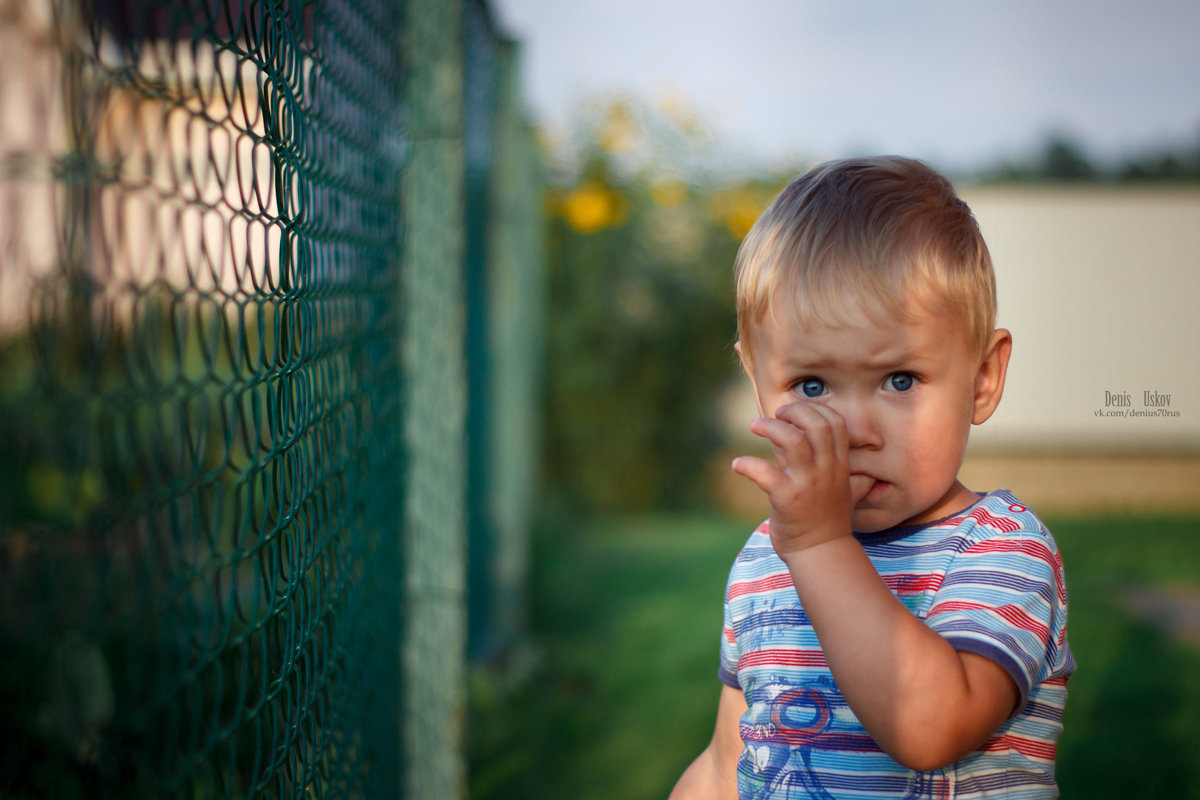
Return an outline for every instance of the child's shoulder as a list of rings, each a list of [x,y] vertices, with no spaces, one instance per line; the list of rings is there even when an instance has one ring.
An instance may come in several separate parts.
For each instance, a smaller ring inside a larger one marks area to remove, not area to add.
[[[737,556],[736,561],[740,563],[758,561],[774,555],[774,550],[770,540],[770,527],[769,520],[764,520],[750,533]]]
[[[1015,569],[1028,561],[1043,562],[1052,570],[1060,570],[1062,562],[1055,539],[1037,514],[1006,489],[983,494],[976,503],[959,514],[937,524],[938,531],[930,531],[940,549],[954,552],[955,557],[977,562],[1011,566]]]
[[[1050,539],[1050,533],[1036,512],[1021,502],[1011,491],[1002,489],[982,494],[974,504],[960,513],[939,522],[937,527],[976,538],[992,538],[998,535],[1021,538],[1027,536],[1037,539]]]

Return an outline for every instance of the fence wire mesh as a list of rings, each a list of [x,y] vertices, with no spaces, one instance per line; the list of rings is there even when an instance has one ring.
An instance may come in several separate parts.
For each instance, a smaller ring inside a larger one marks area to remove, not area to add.
[[[402,106],[401,7],[383,0],[104,0],[0,0],[0,484],[0,796],[379,797],[399,794],[402,515],[396,511],[404,477],[400,187],[407,147]]]

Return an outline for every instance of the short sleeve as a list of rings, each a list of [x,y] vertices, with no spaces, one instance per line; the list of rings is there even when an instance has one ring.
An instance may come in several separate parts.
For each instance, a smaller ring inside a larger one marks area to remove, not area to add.
[[[1021,691],[1022,706],[1033,686],[1049,678],[1060,666],[1066,654],[1066,598],[1061,559],[1048,533],[1043,530],[1011,532],[972,544],[956,557],[933,601],[925,622],[960,651],[972,652],[994,661],[1009,673]]]
[[[725,593],[722,629],[720,647],[720,662],[718,676],[722,683],[735,689],[742,689],[737,676],[738,663],[740,659],[732,618],[729,587],[732,583],[733,571],[726,586]]]

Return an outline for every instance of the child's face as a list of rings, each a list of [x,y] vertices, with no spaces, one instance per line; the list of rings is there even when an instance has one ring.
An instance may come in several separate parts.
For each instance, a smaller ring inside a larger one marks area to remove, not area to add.
[[[851,525],[855,531],[872,532],[903,524],[932,521],[955,513],[970,505],[976,497],[957,481],[971,423],[985,420],[996,404],[992,403],[981,415],[978,394],[981,359],[969,343],[958,315],[927,313],[923,308],[906,304],[904,309],[917,312],[911,320],[900,320],[884,313],[870,314],[861,306],[845,326],[829,326],[812,319],[802,326],[785,308],[768,315],[755,327],[752,378],[761,415],[774,416],[777,409],[792,403],[824,403],[844,419],[848,434],[850,472],[872,480],[870,491],[852,508]]]

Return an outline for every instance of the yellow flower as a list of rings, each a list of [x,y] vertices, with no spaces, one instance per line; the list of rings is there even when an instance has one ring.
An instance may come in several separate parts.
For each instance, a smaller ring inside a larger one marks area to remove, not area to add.
[[[618,193],[598,182],[588,181],[571,190],[564,199],[562,205],[562,212],[565,219],[572,228],[580,233],[589,234],[618,223],[624,218],[626,209],[625,201]]]

